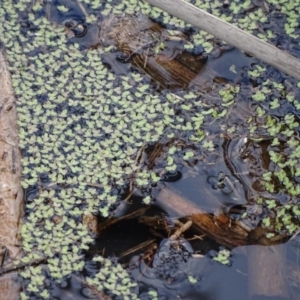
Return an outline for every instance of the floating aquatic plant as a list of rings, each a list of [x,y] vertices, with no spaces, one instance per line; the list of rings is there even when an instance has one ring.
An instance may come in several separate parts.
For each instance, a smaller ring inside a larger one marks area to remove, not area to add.
[[[22,259],[23,263],[38,259],[46,259],[49,272],[52,277],[59,281],[73,271],[80,271],[84,266],[82,253],[93,240],[82,222],[83,215],[88,212],[107,217],[123,196],[115,191],[122,190],[132,182],[145,193],[149,185],[158,181],[160,177],[155,169],[151,173],[147,171],[143,148],[146,143],[155,143],[165,139],[165,134],[171,138],[189,139],[194,132],[199,130],[207,117],[215,114],[213,110],[207,110],[203,116],[198,110],[202,105],[201,93],[190,92],[187,96],[183,90],[175,94],[161,95],[154,91],[139,73],[117,76],[109,71],[102,62],[101,55],[112,51],[111,47],[85,51],[80,51],[80,45],[68,42],[63,26],[51,23],[45,16],[35,20],[35,15],[42,7],[37,5],[27,17],[34,25],[36,35],[29,28],[19,33],[20,27],[17,18],[18,9],[11,5],[8,11],[15,10],[15,17],[8,21],[1,15],[3,27],[14,28],[15,35],[6,29],[3,39],[6,44],[8,56],[12,66],[11,72],[17,98],[20,132],[20,146],[23,152],[24,167],[22,185],[26,189],[39,189],[38,195],[28,203],[26,208],[27,222],[22,228],[23,248],[26,254]],[[175,171],[180,155],[175,159],[170,154],[163,165],[164,171]],[[41,293],[45,298],[48,294],[40,289],[39,282],[32,279],[28,289],[28,294]],[[194,152],[175,147],[176,151],[189,161],[193,156]],[[144,203],[149,204],[151,199],[149,195],[145,194]],[[183,113],[175,116],[175,110],[180,109]],[[60,7],[61,14],[67,9]],[[191,120],[190,113],[195,115]],[[59,252],[61,257],[57,258]]]
[[[231,265],[230,258],[232,255],[232,254],[229,250],[225,249],[220,249],[220,250],[212,255],[212,260],[213,260],[221,264],[226,265]]]
[[[144,204],[150,204],[149,187],[159,181],[163,172],[175,172],[180,164],[186,163],[192,165],[202,154],[207,156],[215,151],[218,145],[209,137],[211,124],[218,128],[218,135],[235,135],[235,126],[229,127],[225,119],[244,88],[237,85],[215,85],[214,95],[217,104],[212,104],[206,101],[204,92],[179,90],[159,93],[140,72],[132,72],[126,75],[116,75],[106,67],[102,58],[116,50],[115,45],[96,49],[82,50],[80,45],[69,41],[63,25],[53,23],[45,17],[40,17],[47,4],[35,4],[28,13],[24,12],[30,2],[23,0],[15,4],[6,2],[0,9],[1,40],[6,46],[17,102],[20,145],[23,152],[23,188],[38,190],[37,195],[26,204],[26,222],[21,230],[25,255],[22,259],[23,264],[44,258],[47,262],[47,272],[58,281],[75,271],[81,271],[84,267],[83,252],[94,241],[82,219],[88,213],[108,217],[123,197],[122,192],[131,184],[142,190]],[[270,79],[252,89],[248,99],[256,105],[249,120],[249,132],[254,140],[270,139],[268,154],[273,167],[263,171],[260,180],[265,190],[272,194],[278,191],[289,195],[288,205],[271,198],[261,200],[267,212],[262,222],[265,227],[273,226],[271,215],[276,212],[274,227],[279,231],[287,231],[290,235],[297,230],[299,222],[299,208],[296,197],[300,192],[300,185],[295,183],[294,178],[299,176],[299,143],[297,139],[298,120],[291,112],[279,117],[267,115],[269,109],[279,112],[286,98],[292,108],[299,108],[298,95],[294,95],[283,81]],[[86,8],[101,10],[98,15],[91,15],[84,21],[91,24],[111,14],[131,13],[139,11],[164,25],[174,36],[190,29],[190,25],[146,3],[133,1],[122,1],[114,6],[107,2],[84,0]],[[121,266],[101,257],[99,261],[102,265],[96,277],[87,279],[88,283],[113,295],[134,298],[135,285]],[[46,272],[38,266],[29,268],[20,275],[28,279],[27,291],[21,294],[23,300],[35,294],[47,299],[51,297],[42,284]],[[204,31],[193,30],[183,48],[197,54],[203,50],[210,54],[218,41]],[[242,19],[234,15],[233,23],[258,35],[259,24],[266,22],[267,18],[262,9],[257,8]],[[147,145],[160,143],[169,147],[160,154],[160,162],[149,171],[146,150]],[[232,17],[222,11],[222,4],[209,1],[194,1],[196,5],[230,21]],[[297,25],[290,10],[291,5],[286,4],[280,7],[290,21],[283,29],[293,38]],[[267,68],[257,63],[247,74],[255,80],[266,75]],[[229,5],[230,10],[238,14],[251,6],[251,0]],[[271,41],[275,36],[267,30],[259,34]],[[229,255],[223,251],[218,261],[227,263]],[[159,52],[166,46],[159,41],[155,52]],[[68,7],[59,6],[60,13],[68,12]]]

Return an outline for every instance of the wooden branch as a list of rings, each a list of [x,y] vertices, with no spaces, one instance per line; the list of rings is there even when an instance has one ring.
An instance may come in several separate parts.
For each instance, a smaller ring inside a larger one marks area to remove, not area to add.
[[[10,259],[20,258],[21,253],[21,249],[18,245],[20,244],[19,230],[21,225],[21,218],[23,214],[23,191],[20,184],[21,176],[21,154],[18,148],[18,136],[17,121],[14,92],[11,83],[11,79],[3,49],[0,53],[0,170],[0,215],[1,219],[0,234],[0,248],[7,249]],[[11,299],[19,299],[19,294],[20,284],[15,280],[16,272],[3,275],[0,279],[0,300]],[[0,253],[0,261],[3,261],[3,255]],[[6,261],[4,261],[2,266],[6,267]]]
[[[206,12],[182,0],[145,0],[153,5],[158,7],[166,12],[204,30],[231,45],[236,47],[276,68],[293,77],[300,80],[300,60],[293,56],[258,38]]]

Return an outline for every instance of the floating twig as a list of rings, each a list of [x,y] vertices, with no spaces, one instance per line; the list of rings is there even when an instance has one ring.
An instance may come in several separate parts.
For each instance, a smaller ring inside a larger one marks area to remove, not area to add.
[[[123,252],[119,255],[119,259],[134,253],[140,251],[141,251],[146,248],[150,246],[155,243],[156,240],[154,239],[150,240],[149,240],[138,245],[127,250]]]
[[[192,225],[194,223],[190,220],[188,221],[175,231],[175,233],[171,235],[169,239],[171,240],[175,240],[179,238],[181,234],[188,230]]]

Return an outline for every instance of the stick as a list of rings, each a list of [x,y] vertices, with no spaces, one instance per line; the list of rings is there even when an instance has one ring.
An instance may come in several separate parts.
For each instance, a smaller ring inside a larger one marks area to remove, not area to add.
[[[113,218],[113,217],[103,222],[98,225],[98,233],[99,233],[104,229],[110,226],[111,226],[116,223],[123,220],[126,220],[134,218],[141,216],[145,214],[146,210],[148,210],[148,208],[142,208],[126,215],[122,216],[118,218]]]
[[[120,254],[118,259],[120,260],[122,258],[129,255],[129,254],[132,255],[134,253],[143,251],[150,246],[150,245],[155,244],[156,239],[152,239],[142,243],[129,249],[125,251]]]
[[[204,30],[231,45],[236,47],[257,58],[293,77],[300,80],[300,62],[297,58],[254,36],[196,7],[182,0],[145,0],[149,3],[187,22]]]
[[[0,276],[1,276],[8,273],[12,272],[17,271],[26,267],[36,265],[43,264],[41,263],[47,262],[47,258],[45,257],[40,259],[31,261],[27,263],[22,263],[11,267],[3,268],[0,269]]]
[[[0,245],[6,248],[11,259],[17,259],[21,257],[21,248],[17,246],[20,242],[20,238],[19,234],[22,221],[22,209],[23,205],[22,188],[20,183],[21,177],[21,153],[18,147],[18,138],[17,117],[15,104],[13,102],[8,105],[12,105],[11,109],[2,111],[0,119],[0,156],[7,155],[5,159],[0,159],[0,193],[1,197],[0,206],[1,215],[0,238]],[[14,93],[11,83],[11,79],[8,67],[6,56],[3,49],[0,52],[0,105],[1,109],[7,105],[8,101]],[[0,300],[15,299],[19,299],[20,282],[14,280],[13,275],[4,274],[7,269],[0,269]],[[6,266],[6,261],[3,261],[3,265]],[[0,260],[3,255],[1,253]]]
[[[184,224],[178,229],[176,231],[173,235],[171,235],[169,239],[171,240],[175,240],[179,238],[181,234],[188,230],[192,225],[194,223],[190,220]]]

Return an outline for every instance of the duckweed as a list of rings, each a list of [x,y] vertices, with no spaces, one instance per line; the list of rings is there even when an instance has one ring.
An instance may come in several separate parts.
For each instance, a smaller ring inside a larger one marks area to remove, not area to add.
[[[221,249],[216,253],[214,254],[212,259],[217,262],[224,265],[231,265],[230,258],[232,255],[230,251],[226,249]]]
[[[38,295],[44,299],[51,299],[50,291],[45,290],[43,282],[46,274],[59,281],[73,272],[83,270],[85,265],[83,253],[94,240],[82,221],[83,215],[89,213],[107,218],[123,198],[124,190],[131,184],[140,189],[145,205],[150,203],[149,187],[159,181],[161,171],[174,172],[185,160],[191,165],[201,154],[208,155],[216,150],[218,145],[209,137],[212,123],[218,129],[216,135],[234,137],[237,125],[227,123],[227,117],[241,95],[248,95],[247,101],[255,105],[249,118],[246,132],[252,144],[264,140],[270,141],[267,148],[270,164],[263,167],[259,180],[265,191],[271,194],[279,193],[288,195],[287,203],[282,203],[274,198],[257,197],[257,202],[263,205],[266,211],[262,222],[263,226],[292,234],[299,228],[300,211],[298,198],[300,187],[296,180],[300,175],[299,166],[300,148],[298,139],[299,121],[294,111],[300,108],[298,91],[294,91],[289,80],[267,66],[258,63],[247,71],[247,76],[256,84],[250,91],[243,85],[215,84],[212,94],[215,100],[212,104],[207,101],[203,92],[179,90],[158,93],[145,77],[138,70],[121,76],[108,69],[102,58],[115,52],[115,46],[100,47],[86,50],[75,40],[69,40],[63,25],[51,21],[44,15],[54,3],[50,1],[42,5],[38,2],[31,7],[31,0],[21,0],[16,4],[6,1],[0,9],[0,19],[1,41],[5,44],[17,100],[18,120],[20,144],[23,154],[23,176],[22,185],[27,191],[38,190],[37,196],[26,203],[26,221],[21,230],[24,251],[23,264],[42,259],[47,259],[46,269],[33,265],[20,273],[26,281],[26,291],[22,292],[21,299],[28,299],[33,295]],[[143,2],[121,1],[116,5],[98,0],[83,0],[82,4],[90,14],[84,19],[87,24],[102,21],[107,15],[140,12],[164,25],[173,36],[191,30],[188,39],[183,41],[183,48],[197,55],[203,52],[212,53],[215,47],[225,44],[204,31],[193,29],[189,24]],[[263,25],[268,21],[272,23],[274,19],[261,8],[255,6],[249,14],[245,11],[251,7],[251,1],[234,1],[225,9],[221,3],[194,0],[190,2],[268,41],[276,44],[279,40]],[[99,264],[99,271],[95,277],[85,279],[89,284],[110,295],[128,299],[136,299],[138,294],[136,283],[131,282],[130,275],[111,259],[95,256],[94,261]],[[276,5],[288,23],[282,28],[294,44],[296,38],[298,22],[295,16],[296,5],[283,0],[280,6],[273,0],[267,0],[271,8]],[[148,145],[160,143],[169,147],[161,153],[159,162],[149,173],[146,151]],[[229,263],[230,252],[222,249],[214,260],[225,264]],[[56,8],[62,16],[69,11],[68,7],[59,4]],[[159,53],[166,45],[159,43],[155,53]],[[289,105],[286,111],[283,105],[286,101]],[[190,283],[196,282],[191,276]],[[289,51],[293,54],[292,46]]]
[[[17,98],[17,104],[20,144],[23,154],[22,162],[24,166],[22,184],[23,188],[29,190],[38,190],[37,196],[28,202],[26,208],[26,222],[21,230],[25,255],[22,259],[22,264],[37,259],[47,259],[47,267],[51,277],[59,281],[74,271],[80,271],[84,268],[83,251],[88,249],[93,240],[82,220],[84,214],[90,213],[107,217],[115,209],[122,197],[122,191],[132,183],[144,193],[144,203],[149,205],[151,198],[147,193],[149,185],[157,182],[160,178],[156,169],[149,173],[143,147],[149,143],[166,142],[170,139],[181,139],[189,142],[189,138],[197,133],[208,118],[215,115],[215,110],[207,110],[204,117],[199,110],[203,105],[200,92],[191,92],[187,94],[182,89],[173,94],[167,93],[163,95],[156,92],[142,75],[134,72],[127,75],[117,75],[109,71],[102,61],[103,55],[111,53],[112,47],[84,50],[78,44],[68,40],[64,26],[52,22],[44,16],[39,16],[44,6],[36,5],[24,20],[30,24],[24,28],[20,25],[18,14],[24,10],[29,1],[22,0],[24,6],[16,7],[12,4],[4,4],[0,23],[4,33],[2,41],[6,44],[8,58],[11,65],[12,80]],[[189,160],[195,155],[192,151],[185,151],[185,146],[175,147],[169,155],[162,153],[163,167],[166,171],[176,171],[178,162],[183,158]],[[48,298],[47,292],[34,276],[30,276],[27,291],[22,297],[38,294]],[[111,284],[103,282],[103,289],[114,290]],[[63,6],[58,7],[61,14],[67,12],[67,8]],[[175,116],[174,112],[179,109],[181,113]],[[10,19],[6,19],[5,13],[9,13]],[[124,293],[120,285],[119,294]],[[22,272],[24,279],[29,276]],[[91,6],[99,6],[94,1]],[[176,152],[177,157],[171,156]]]

